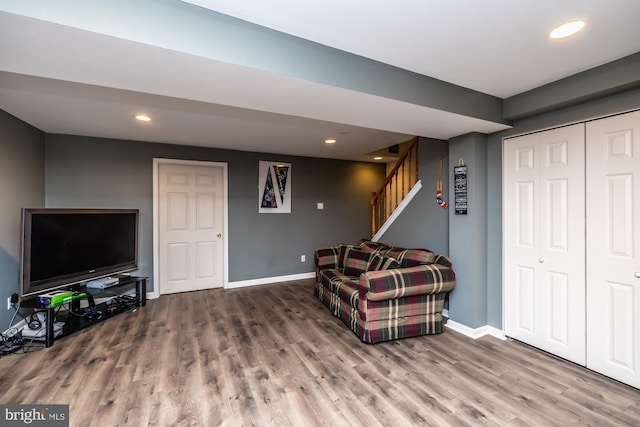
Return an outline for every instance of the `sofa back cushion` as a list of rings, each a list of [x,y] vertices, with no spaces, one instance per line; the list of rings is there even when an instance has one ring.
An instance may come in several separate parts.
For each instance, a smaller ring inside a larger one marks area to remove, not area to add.
[[[314,253],[314,262],[317,270],[320,270],[330,268],[337,268],[338,263],[339,251],[338,247],[325,247],[316,249]]]
[[[365,240],[358,245],[364,250],[370,252],[377,252],[381,250],[390,248],[392,246],[382,243]]]
[[[355,247],[345,249],[344,269],[343,271],[346,276],[352,276],[359,277],[363,273],[367,271],[372,254],[371,252],[367,252]]]
[[[338,261],[337,268],[342,271],[344,272],[345,263],[348,253],[347,251],[354,250],[352,249],[358,250],[362,250],[359,246],[347,244],[340,244],[339,246]]]
[[[397,268],[401,268],[401,264],[396,259],[389,257],[383,255],[379,253],[375,253],[371,256],[367,270],[368,271],[375,271],[391,269]]]
[[[339,245],[338,268],[345,274],[349,276],[358,276],[362,273],[368,271],[376,271],[394,268],[402,268],[433,264],[436,257],[435,253],[427,249],[410,249],[369,241],[365,241],[357,245],[343,244]]]

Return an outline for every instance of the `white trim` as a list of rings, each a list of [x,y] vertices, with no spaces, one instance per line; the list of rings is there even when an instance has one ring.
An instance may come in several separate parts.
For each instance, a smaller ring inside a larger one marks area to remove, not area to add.
[[[389,217],[378,231],[372,238],[371,241],[377,242],[384,234],[393,223],[416,195],[420,191],[422,187],[421,180],[418,180],[411,190]]]
[[[503,340],[507,340],[504,332],[496,328],[487,325],[474,329],[464,325],[448,319],[446,325],[449,328],[473,339],[477,339],[482,337],[486,335],[490,335],[494,337]],[[444,310],[443,313],[444,316]]]
[[[153,283],[153,291],[147,293],[147,299],[153,299],[158,298],[160,294],[159,285],[159,272],[158,257],[159,253],[158,240],[159,236],[158,227],[158,207],[159,203],[158,196],[158,170],[160,164],[173,164],[182,165],[205,166],[222,167],[223,171],[223,198],[224,202],[223,215],[223,245],[224,249],[223,258],[223,287],[226,288],[228,284],[228,183],[228,164],[224,162],[200,161],[160,158],[153,158],[153,274],[154,278]]]
[[[229,282],[225,288],[225,289],[229,289],[245,287],[268,284],[279,282],[299,280],[315,278],[315,272],[310,272],[308,273],[304,273],[282,276],[269,277],[258,279],[254,279],[241,281]]]

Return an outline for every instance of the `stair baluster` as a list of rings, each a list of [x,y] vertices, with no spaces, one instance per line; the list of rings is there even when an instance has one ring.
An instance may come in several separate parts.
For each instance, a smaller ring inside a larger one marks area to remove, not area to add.
[[[378,191],[372,193],[371,201],[372,211],[372,235],[373,237],[393,212],[399,205],[418,180],[418,138],[415,137],[410,140],[411,144],[409,147],[396,163],[388,175],[384,183]]]

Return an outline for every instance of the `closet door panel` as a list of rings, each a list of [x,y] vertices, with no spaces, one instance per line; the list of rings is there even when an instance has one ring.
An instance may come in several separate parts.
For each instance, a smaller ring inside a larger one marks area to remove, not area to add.
[[[587,325],[587,367],[636,387],[640,387],[640,111],[594,121],[587,124]]]
[[[541,192],[541,236],[539,260],[542,270],[540,286],[542,290],[546,310],[541,321],[544,326],[542,341],[545,350],[574,362],[584,365],[586,361],[586,335],[585,306],[586,302],[585,279],[585,181],[584,177],[585,165],[584,124],[578,124],[539,133],[542,159],[540,172]]]
[[[538,212],[539,198],[539,151],[537,135],[528,135],[504,141],[504,210],[510,214],[504,216],[504,247],[505,261],[504,265],[505,301],[504,309],[505,319],[505,331],[509,336],[534,345],[538,343],[539,312],[538,303],[540,299],[538,282],[540,267],[538,261],[540,216]]]
[[[507,335],[580,364],[585,364],[585,323],[584,168],[584,125],[580,124],[505,140],[504,145],[504,275],[505,331]]]

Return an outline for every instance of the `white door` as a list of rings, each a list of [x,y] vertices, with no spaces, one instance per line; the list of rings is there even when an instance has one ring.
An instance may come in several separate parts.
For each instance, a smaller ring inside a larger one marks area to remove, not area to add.
[[[579,124],[504,140],[503,153],[503,210],[504,222],[503,231],[504,277],[503,281],[505,328],[506,335],[583,365],[585,361],[585,276],[584,124]]]
[[[587,367],[635,387],[640,387],[640,112],[635,112],[587,123],[587,331]]]
[[[223,185],[223,166],[201,166],[161,163],[158,167],[158,217],[159,261],[158,265],[160,294],[222,287],[224,282],[223,261],[224,194]]]

